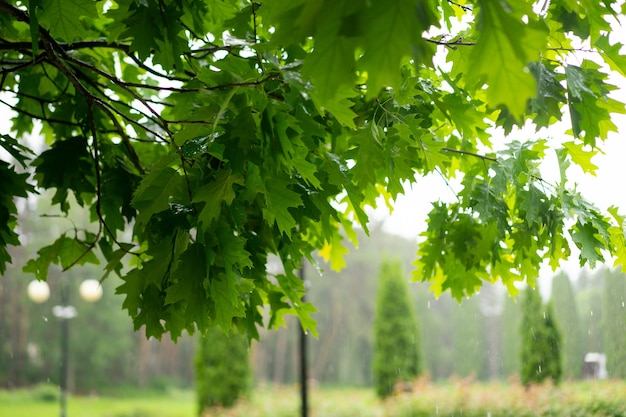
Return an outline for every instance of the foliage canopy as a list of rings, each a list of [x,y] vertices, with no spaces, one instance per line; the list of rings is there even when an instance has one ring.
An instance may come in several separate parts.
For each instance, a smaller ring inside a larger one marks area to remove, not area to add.
[[[399,0],[372,2],[353,0],[263,0],[125,0],[93,2],[74,0],[0,0],[0,104],[11,112],[12,133],[0,136],[3,153],[0,163],[0,274],[10,260],[7,245],[19,245],[15,198],[53,189],[53,202],[66,214],[72,199],[91,209],[93,227],[63,233],[24,268],[44,280],[51,263],[64,267],[98,260],[92,251],[100,250],[107,262],[105,275],[119,273],[125,282],[118,289],[137,328],[145,324],[147,336],[159,337],[168,330],[175,338],[185,329],[234,326],[256,338],[263,322],[260,306],[269,305],[269,326],[281,325],[285,313],[297,314],[305,328],[314,331],[313,306],[301,300],[306,290],[294,272],[315,249],[340,269],[348,240],[356,241],[355,224],[367,229],[366,207],[394,201],[405,185],[431,173],[460,180],[458,199],[452,203],[435,202],[419,250],[415,277],[432,282],[435,293],[449,290],[457,299],[475,292],[484,281],[500,280],[514,292],[516,280],[533,282],[544,259],[554,266],[571,255],[568,238],[581,250],[580,263],[593,266],[607,255],[626,262],[623,219],[614,209],[605,215],[586,202],[566,181],[572,163],[591,173],[596,169],[591,159],[609,132],[616,130],[610,114],[624,112],[624,105],[613,97],[606,68],[625,76],[626,58],[610,33],[625,11],[618,0],[586,1]],[[545,182],[538,168],[549,149],[557,152],[561,176],[556,183]],[[492,132],[499,129],[507,133],[519,126],[530,126],[541,132],[524,141],[502,141]],[[22,138],[39,126],[48,148],[34,152]],[[267,276],[268,253],[278,255],[286,272]],[[559,123],[564,140],[552,140],[540,129]]]

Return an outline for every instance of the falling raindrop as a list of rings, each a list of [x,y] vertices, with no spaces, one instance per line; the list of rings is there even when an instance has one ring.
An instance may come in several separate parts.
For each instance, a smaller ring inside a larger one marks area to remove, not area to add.
[[[436,409],[436,413],[438,416],[439,412],[439,408],[437,404]]]
[[[427,308],[430,309],[431,308],[431,304],[430,299],[427,303]]]
[[[590,310],[590,316],[593,316],[593,310]]]
[[[542,368],[540,364],[538,367],[538,373],[541,374],[542,372]]]
[[[625,306],[625,302],[623,301],[622,300],[621,304],[624,309]]]
[[[44,321],[44,322],[48,322],[48,317],[46,316],[42,316],[42,317]]]

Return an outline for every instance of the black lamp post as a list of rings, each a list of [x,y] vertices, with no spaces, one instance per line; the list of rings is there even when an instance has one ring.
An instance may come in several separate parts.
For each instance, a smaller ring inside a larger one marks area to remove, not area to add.
[[[60,346],[61,350],[60,373],[60,417],[67,417],[67,388],[68,374],[69,352],[69,320],[77,316],[77,311],[75,307],[70,304],[70,289],[65,281],[63,277],[60,278],[60,305],[55,305],[52,309],[52,314],[60,320]],[[90,302],[94,302],[100,299],[102,295],[102,288],[97,280],[89,279],[82,282],[79,288],[79,293],[84,300]],[[46,281],[32,281],[28,286],[27,290],[29,298],[36,303],[42,303],[48,300],[50,295],[50,289]]]
[[[301,388],[301,417],[308,417],[308,370],[307,347],[307,334],[300,324],[300,366]],[[300,278],[304,283],[306,289],[308,283],[305,279],[305,272],[304,261],[303,264],[299,271]],[[303,296],[302,301],[305,302],[305,296]]]

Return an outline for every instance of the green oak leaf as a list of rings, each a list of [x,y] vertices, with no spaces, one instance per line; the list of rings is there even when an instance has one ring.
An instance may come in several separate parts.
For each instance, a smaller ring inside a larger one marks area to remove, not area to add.
[[[475,78],[484,76],[488,85],[487,94],[491,106],[505,105],[513,116],[519,117],[525,112],[527,101],[536,95],[536,81],[527,68],[530,63],[538,60],[541,52],[546,46],[548,30],[545,24],[538,22],[531,22],[525,24],[506,11],[504,2],[488,0],[479,1],[480,6],[478,27],[479,37],[474,48],[470,52],[471,64],[467,67],[468,75]]]
[[[355,77],[354,63],[354,56],[356,45],[355,41],[341,36],[334,36],[332,32],[327,33],[322,33],[316,40],[316,47],[305,63],[302,70],[303,75],[311,79],[315,87],[316,102],[319,107],[326,108],[330,108],[337,107],[337,101],[341,102],[341,98],[336,98],[338,92],[342,86],[354,84]]]
[[[348,85],[344,84],[339,86],[335,91],[335,93],[332,98],[324,99],[320,98],[319,94],[316,89],[311,92],[311,98],[316,107],[321,114],[330,113],[344,126],[346,126],[354,130],[356,127],[354,120],[358,115],[352,110],[354,103],[351,99],[356,97],[359,95],[357,91]]]
[[[424,41],[421,35],[437,22],[431,3],[426,1],[389,0],[384,2],[370,2],[364,13],[364,20],[362,24],[366,29],[363,50],[363,55],[359,62],[359,66],[367,75],[367,93],[369,97],[376,97],[384,86],[399,89],[402,83],[400,68],[402,61],[406,58],[415,57],[418,64],[428,64],[435,52],[435,46]]]
[[[606,246],[598,239],[599,235],[598,229],[591,222],[582,223],[578,221],[575,226],[572,234],[572,238],[574,242],[580,250],[580,265],[582,266],[587,263],[593,268],[597,262],[603,262],[604,258],[601,253],[601,249]]]
[[[184,181],[180,174],[174,169],[168,166],[158,165],[149,174],[144,177],[135,191],[132,200],[132,205],[139,211],[136,219],[137,225],[142,225],[147,223],[153,215],[168,209],[170,204],[175,197],[179,197],[184,194],[183,191],[185,187]]]
[[[34,274],[38,280],[45,280],[48,275],[48,271],[51,264],[60,265],[64,270],[75,264],[82,265],[86,263],[99,264],[99,260],[93,251],[89,244],[67,236],[63,234],[53,243],[38,250],[37,257],[28,261],[23,270]]]
[[[566,102],[565,89],[560,82],[561,76],[543,62],[535,62],[529,64],[529,68],[537,83],[537,92],[536,97],[532,98],[530,104],[531,110],[536,113],[534,121],[538,126],[542,127],[549,126],[552,120],[560,120],[562,116],[561,111],[561,105]]]
[[[148,285],[142,293],[138,314],[134,318],[134,326],[137,331],[141,326],[145,326],[145,334],[147,338],[153,337],[160,341],[165,330],[162,318],[167,316],[165,313],[166,309],[163,304],[163,295],[160,289],[153,285]]]
[[[178,303],[182,304],[182,313],[186,323],[196,323],[199,329],[205,329],[209,327],[211,320],[210,314],[212,309],[207,294],[208,281],[207,277],[204,250],[197,243],[189,246],[185,252],[181,255],[172,274],[174,279],[174,283],[166,289],[165,305],[170,304]]]
[[[2,184],[3,190],[0,200],[0,275],[6,271],[6,264],[11,261],[11,255],[7,249],[7,245],[14,245],[16,246],[20,244],[19,235],[14,230],[18,217],[18,210],[15,201],[15,197],[27,197],[29,192],[34,192],[34,188],[27,183],[28,173],[16,173],[8,163],[0,160],[0,184]]]
[[[215,305],[216,311],[215,322],[222,328],[225,333],[228,333],[232,327],[232,321],[234,317],[245,317],[245,307],[239,297],[240,292],[236,281],[225,275],[211,278],[209,286],[210,291],[210,295]]]
[[[236,196],[233,186],[235,184],[243,185],[243,178],[237,174],[233,174],[230,169],[225,169],[219,171],[216,175],[214,180],[196,190],[194,197],[194,202],[205,202],[204,206],[200,212],[198,221],[208,228],[211,224],[220,214],[223,203],[230,204]]]
[[[270,224],[275,222],[280,232],[290,234],[291,230],[296,226],[296,222],[293,216],[289,211],[290,208],[294,208],[302,206],[302,200],[299,194],[293,191],[289,187],[290,182],[283,178],[269,178],[265,184],[265,197],[267,208],[263,211],[265,217]]]
[[[98,13],[95,1],[73,0],[43,0],[41,6],[41,11],[38,15],[39,25],[47,29],[54,38],[70,43],[84,36],[87,29],[81,22],[81,18],[85,17],[94,19],[98,17]]]
[[[50,150],[43,151],[33,163],[36,168],[35,178],[41,187],[48,188],[57,188],[52,202],[60,205],[64,212],[69,211],[69,203],[67,199],[68,191],[73,191],[75,197],[80,204],[87,202],[85,196],[94,195],[96,191],[95,182],[95,171],[91,154],[89,153],[87,139],[83,137],[73,137],[68,139],[56,141]]]

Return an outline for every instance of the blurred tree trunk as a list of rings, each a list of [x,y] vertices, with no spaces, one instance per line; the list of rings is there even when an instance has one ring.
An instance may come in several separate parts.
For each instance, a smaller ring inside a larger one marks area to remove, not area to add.
[[[285,379],[285,365],[287,361],[287,348],[288,342],[286,329],[279,329],[277,336],[276,349],[274,353],[273,370],[273,381],[278,384],[286,382]]]
[[[139,332],[136,337],[139,341],[139,354],[137,360],[137,382],[139,387],[145,388],[147,384],[148,375],[148,370],[150,358],[150,340],[146,338],[143,332]]]

